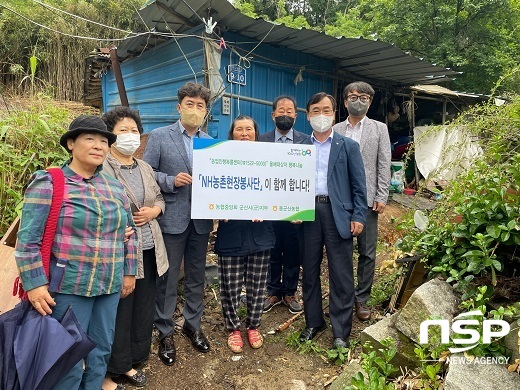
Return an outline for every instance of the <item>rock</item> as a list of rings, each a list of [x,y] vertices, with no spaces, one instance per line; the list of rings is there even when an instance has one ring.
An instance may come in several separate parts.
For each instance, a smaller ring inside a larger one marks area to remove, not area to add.
[[[511,355],[511,363],[515,361],[516,359],[520,359],[520,330],[517,329],[515,323],[511,324],[511,330],[509,334],[505,338],[505,345],[507,349]]]
[[[351,385],[351,380],[356,374],[359,371],[363,372],[363,371],[359,363],[355,361],[352,361],[336,379],[330,384],[329,390],[343,390],[347,386]]]
[[[520,377],[517,372],[512,373],[508,372],[505,365],[482,362],[477,358],[471,362],[464,358],[464,354],[455,354],[450,357],[450,362],[448,372],[445,378],[444,387],[445,390],[465,390],[469,389],[474,390],[505,389],[520,389]]]
[[[395,322],[395,328],[415,342],[419,344],[420,326],[421,322],[430,318],[436,318],[445,319],[451,321],[458,308],[459,300],[452,288],[449,284],[438,279],[433,279],[416,289],[404,307],[398,312],[398,316]]]
[[[304,381],[296,379],[294,379],[290,381],[289,385],[288,390],[306,390],[307,388],[307,387]]]
[[[394,314],[364,329],[360,336],[361,345],[368,341],[373,346],[376,351],[381,348],[386,348],[380,343],[384,338],[391,337],[394,339],[394,347],[398,350],[391,362],[395,367],[407,367],[411,369],[417,367],[420,363],[414,351],[414,343],[402,333],[395,329],[393,325],[396,319],[397,314]]]
[[[205,284],[206,286],[210,285],[214,285],[219,283],[218,274],[218,265],[216,264],[206,263],[205,270]]]

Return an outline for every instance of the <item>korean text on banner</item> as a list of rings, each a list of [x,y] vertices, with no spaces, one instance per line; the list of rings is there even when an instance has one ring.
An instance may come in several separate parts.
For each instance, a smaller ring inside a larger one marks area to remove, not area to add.
[[[314,145],[301,145],[219,140],[194,138],[193,161],[192,206],[191,213],[192,219],[277,220],[292,220],[313,221],[315,213],[315,169],[316,153]]]

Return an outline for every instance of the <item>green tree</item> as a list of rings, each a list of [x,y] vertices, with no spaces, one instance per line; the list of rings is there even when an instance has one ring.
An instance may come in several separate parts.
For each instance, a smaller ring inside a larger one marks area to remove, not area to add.
[[[362,36],[366,26],[360,19],[360,13],[361,11],[357,8],[353,8],[347,12],[343,13],[337,12],[335,20],[330,24],[325,25],[325,33],[332,36],[339,37],[341,36],[346,37],[357,37]]]
[[[309,24],[304,16],[300,15],[299,15],[295,17],[291,15],[287,15],[282,17],[275,20],[276,24],[277,23],[283,24],[282,23],[288,27],[289,27],[297,29],[304,27],[303,28],[311,29],[312,28]]]
[[[282,22],[291,27],[307,27],[302,18],[306,20],[310,27],[333,36],[357,37],[362,36],[377,39],[394,44],[398,47],[430,62],[464,72],[451,86],[454,89],[485,93],[489,93],[499,79],[509,74],[520,61],[520,0],[411,0],[405,3],[399,0],[240,0],[241,8],[247,4],[254,9],[255,13],[269,20]],[[497,91],[518,91],[520,84],[520,77],[517,72],[504,78]]]
[[[422,0],[409,0],[404,7],[402,2],[397,0],[375,0],[365,16],[370,22],[369,29],[381,40],[395,44],[402,49],[411,51],[414,55],[425,58],[429,61],[464,72],[463,76],[455,81],[453,87],[462,90],[470,90],[478,92],[489,92],[499,77],[503,75],[512,64],[519,61],[518,46],[519,31],[518,30],[519,0],[439,0],[426,2]]]
[[[34,86],[27,82],[20,83],[29,76],[31,80],[44,80],[42,87],[47,87],[50,94],[61,99],[80,100],[83,92],[84,60],[93,49],[107,46],[118,41],[109,42],[103,39],[125,38],[126,32],[137,29],[132,15],[142,5],[142,0],[45,0],[40,4],[30,0],[9,0],[0,5],[0,37],[2,41],[0,48],[0,82],[20,92],[28,91]],[[59,11],[64,11],[80,17],[75,17]],[[83,39],[78,37],[90,37],[99,39]],[[124,31],[119,31],[104,26],[114,27]],[[36,57],[36,69],[33,65]]]

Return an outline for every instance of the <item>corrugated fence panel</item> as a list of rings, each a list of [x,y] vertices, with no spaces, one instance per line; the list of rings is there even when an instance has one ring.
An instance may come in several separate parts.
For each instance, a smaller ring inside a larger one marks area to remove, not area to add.
[[[299,53],[284,47],[262,44],[255,48],[258,42],[253,42],[248,38],[235,34],[226,34],[225,39],[229,44],[237,47],[238,54],[245,57],[251,49],[256,48],[248,57],[252,57],[250,62],[240,61],[241,66],[250,66],[246,70],[246,85],[227,83],[227,69],[229,64],[238,64],[240,59],[236,53],[225,49],[222,54],[221,73],[227,85],[226,94],[241,96],[231,98],[231,111],[229,115],[221,115],[222,100],[217,101],[212,108],[212,112],[219,120],[219,138],[225,138],[229,129],[231,122],[237,115],[244,114],[252,117],[258,122],[261,133],[272,130],[274,125],[271,115],[272,109],[272,101],[279,95],[290,95],[296,99],[299,110],[295,128],[300,131],[310,134],[312,130],[306,119],[306,114],[299,109],[304,109],[308,100],[314,93],[322,91],[332,93],[332,79],[323,74],[332,74],[334,66],[332,62],[309,55]],[[295,85],[294,80],[298,74],[300,68],[302,68],[303,81]],[[250,102],[248,98],[265,102]]]
[[[121,68],[130,107],[139,110],[145,132],[149,132],[155,128],[173,123],[180,117],[177,111],[177,89],[188,81],[195,82],[194,70],[198,82],[203,82],[204,78],[202,71],[204,63],[203,41],[194,37],[178,38],[177,42],[182,48],[184,56],[175,40],[171,40],[154,49],[143,52],[139,57],[135,57],[122,63]],[[121,104],[116,83],[112,70],[103,79],[103,94],[104,110],[109,110]]]
[[[232,120],[239,114],[249,115],[258,122],[261,134],[275,128],[271,116],[273,99],[282,94],[296,98],[299,110],[295,128],[310,135],[311,129],[303,111],[309,98],[315,93],[322,91],[332,93],[332,79],[326,75],[333,73],[333,62],[295,51],[281,46],[262,44],[255,48],[258,43],[240,35],[227,33],[224,39],[237,50],[226,49],[222,50],[221,73],[226,85],[225,95],[231,96],[231,114],[222,114],[222,98],[212,104],[207,131],[214,138],[226,138]],[[187,37],[169,41],[151,50],[145,51],[139,56],[129,59],[121,64],[122,71],[130,107],[139,110],[145,132],[173,123],[180,117],[177,111],[177,89],[188,81],[195,81],[194,70],[198,82],[203,83],[204,56],[202,39],[194,37]],[[103,93],[104,111],[121,104],[112,70],[103,78]],[[239,64],[246,66],[246,86],[227,82],[228,64]],[[294,81],[301,67],[303,80],[295,86]],[[200,28],[195,28],[193,34],[201,34]],[[241,60],[238,54],[251,58]],[[178,45],[182,47],[183,55]]]

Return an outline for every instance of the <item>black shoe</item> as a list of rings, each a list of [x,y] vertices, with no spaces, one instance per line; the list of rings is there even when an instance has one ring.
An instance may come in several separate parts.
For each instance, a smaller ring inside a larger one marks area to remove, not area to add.
[[[170,366],[174,364],[176,357],[176,351],[174,342],[172,336],[165,336],[159,343],[159,347],[158,354],[160,359],[165,365]]]
[[[183,331],[188,338],[190,339],[192,344],[196,350],[200,352],[205,353],[210,351],[210,346],[209,342],[201,330],[195,330],[185,325],[183,327]]]
[[[143,371],[137,369],[135,374],[130,376],[131,375],[123,374],[119,376],[127,381],[132,385],[136,387],[143,387],[148,383],[147,378],[143,372]]]
[[[333,348],[349,348],[350,344],[349,343],[348,337],[347,339],[339,338],[334,338],[333,343]]]
[[[327,326],[324,322],[324,324],[320,326],[315,328],[311,328],[307,327],[300,333],[299,340],[300,342],[304,342],[310,340],[311,340],[316,336],[318,332],[325,330]]]

